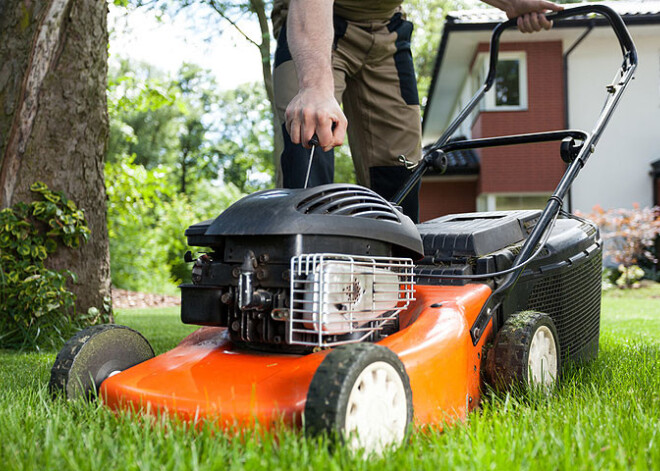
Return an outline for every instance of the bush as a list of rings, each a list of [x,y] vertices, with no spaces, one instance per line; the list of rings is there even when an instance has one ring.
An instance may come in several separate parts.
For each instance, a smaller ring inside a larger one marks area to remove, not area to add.
[[[221,188],[215,188],[210,184],[198,183],[198,192],[194,198],[178,193],[170,177],[171,170],[165,166],[149,170],[128,159],[118,163],[107,163],[105,168],[108,199],[108,226],[110,245],[112,283],[114,287],[136,291],[162,293],[176,293],[176,284],[189,281],[190,267],[182,260],[188,244],[183,232],[189,225],[216,216],[233,201],[241,196],[237,189],[227,185]]]
[[[61,246],[76,248],[88,240],[90,233],[83,212],[60,192],[53,192],[43,183],[37,182],[30,187],[42,200],[29,203],[19,202],[12,207],[0,210],[0,346],[4,348],[38,348],[45,345],[54,346],[70,335],[79,324],[89,319],[78,317],[74,323],[75,295],[68,290],[66,284],[69,279],[75,280],[75,274],[67,270],[59,271],[45,268],[44,261]]]
[[[617,285],[623,288],[632,288],[641,277],[643,272],[638,265],[658,264],[654,246],[660,233],[660,208],[640,208],[635,204],[633,209],[615,209],[606,211],[597,206],[591,214],[584,216],[599,224],[604,242],[604,255],[610,263],[617,265],[619,276],[616,281]]]

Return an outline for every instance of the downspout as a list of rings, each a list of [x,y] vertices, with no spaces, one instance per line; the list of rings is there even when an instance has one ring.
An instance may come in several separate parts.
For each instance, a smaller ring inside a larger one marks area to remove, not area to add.
[[[587,28],[563,55],[564,81],[564,129],[570,129],[569,122],[569,102],[568,71],[568,62],[569,56],[581,43],[590,33],[594,27],[594,22],[590,21]],[[572,214],[572,188],[569,188],[567,198],[568,212]]]

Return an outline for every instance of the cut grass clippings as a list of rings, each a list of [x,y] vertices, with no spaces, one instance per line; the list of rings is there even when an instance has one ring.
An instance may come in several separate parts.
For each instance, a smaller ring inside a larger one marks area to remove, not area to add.
[[[383,458],[363,460],[341,449],[330,454],[325,443],[304,438],[300,431],[283,428],[275,435],[265,432],[258,436],[253,430],[231,433],[221,432],[210,423],[196,429],[166,417],[149,417],[127,413],[115,414],[95,403],[71,402],[50,399],[46,387],[55,353],[30,353],[0,352],[0,461],[2,469],[59,469],[63,470],[134,469],[147,470],[178,469],[266,469],[270,470],[315,469],[343,470],[348,469],[476,469],[529,469],[536,470],[577,469],[660,469],[660,299],[654,297],[658,286],[637,291],[609,293],[604,296],[600,352],[597,360],[582,368],[570,368],[565,374],[560,387],[549,397],[539,394],[493,396],[485,399],[480,410],[470,415],[467,421],[440,432],[435,430],[414,433],[408,446],[389,452]],[[152,343],[157,354],[171,348],[195,328],[180,324],[177,308],[119,311],[117,321],[141,331]]]

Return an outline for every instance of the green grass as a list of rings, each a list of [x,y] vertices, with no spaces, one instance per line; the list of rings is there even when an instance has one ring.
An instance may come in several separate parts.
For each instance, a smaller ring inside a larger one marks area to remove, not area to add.
[[[585,367],[568,370],[559,389],[550,398],[532,394],[520,397],[498,396],[485,401],[481,410],[470,415],[468,422],[440,431],[415,432],[408,446],[389,453],[383,458],[364,461],[342,450],[330,454],[325,444],[305,439],[299,431],[283,429],[274,435],[255,436],[254,431],[235,434],[221,432],[209,424],[196,431],[174,420],[112,413],[96,404],[72,403],[50,399],[45,388],[55,353],[17,353],[0,350],[0,469],[154,469],[261,469],[278,470],[301,469],[429,469],[549,469],[660,469],[660,297],[660,284],[640,291],[607,293],[604,298],[599,359]],[[172,347],[193,328],[180,324],[176,309],[147,309],[118,312],[117,321],[143,331],[158,353]]]

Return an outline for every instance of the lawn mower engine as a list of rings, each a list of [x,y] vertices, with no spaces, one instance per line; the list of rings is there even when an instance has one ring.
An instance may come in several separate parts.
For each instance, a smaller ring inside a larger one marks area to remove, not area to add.
[[[398,314],[413,297],[413,260],[422,257],[421,238],[414,224],[373,191],[356,185],[332,184],[308,189],[280,189],[261,191],[241,199],[215,219],[192,225],[186,231],[189,245],[208,248],[194,261],[191,284],[182,284],[182,322],[189,324],[226,327],[233,341],[254,348],[282,351],[303,352],[311,349],[364,340],[375,341],[398,329]],[[187,253],[188,262],[194,258]]]

